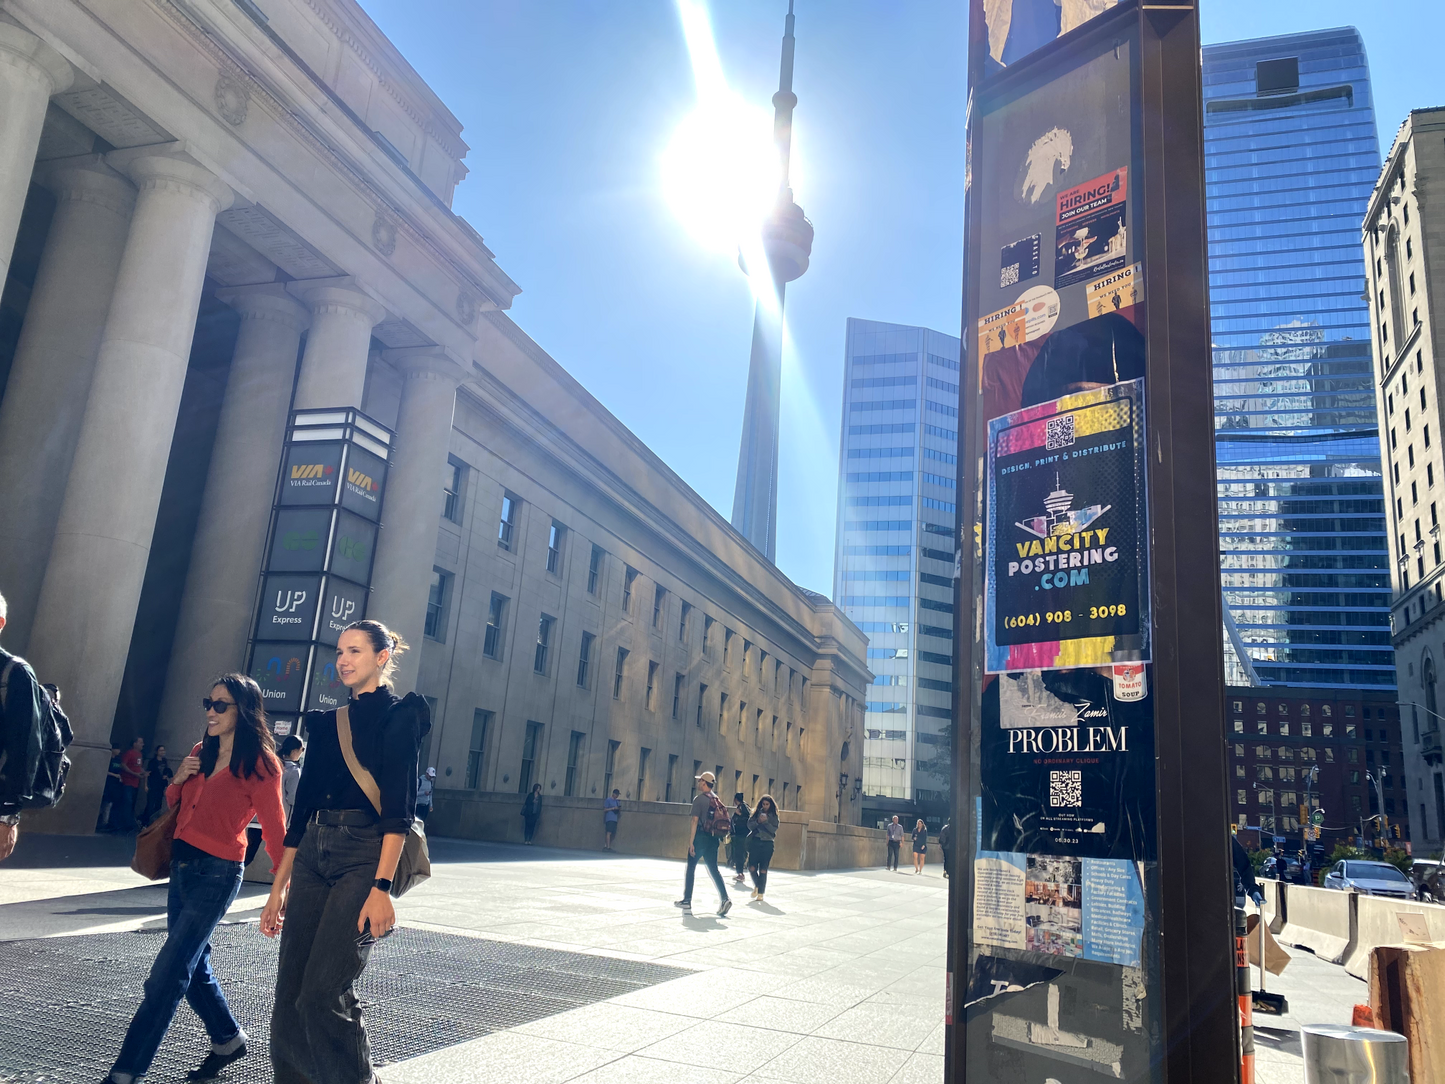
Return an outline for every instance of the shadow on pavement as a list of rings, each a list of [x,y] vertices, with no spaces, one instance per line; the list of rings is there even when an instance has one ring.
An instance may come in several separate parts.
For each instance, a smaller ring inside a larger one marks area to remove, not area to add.
[[[93,834],[89,835],[56,835],[27,832],[23,824],[13,854],[0,865],[0,869],[41,869],[114,867],[129,868],[135,849],[135,837],[130,835]]]

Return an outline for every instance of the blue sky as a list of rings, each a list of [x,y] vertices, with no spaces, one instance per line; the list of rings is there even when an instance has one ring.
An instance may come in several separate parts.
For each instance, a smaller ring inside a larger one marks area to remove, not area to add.
[[[692,73],[674,0],[361,0],[361,4],[465,125],[470,175],[457,190],[454,208],[472,223],[522,290],[511,316],[712,505],[730,515],[751,333],[752,296],[732,257],[700,246],[675,217],[661,191],[659,157],[695,101]],[[777,563],[799,584],[831,595],[844,325],[850,315],[958,333],[961,281],[964,0],[798,0],[794,194],[817,229],[811,269],[788,289]],[[1201,0],[1205,43],[1351,24],[1361,28],[1370,58],[1383,151],[1408,109],[1442,104],[1432,44],[1445,39],[1445,7],[1436,0]],[[785,0],[713,0],[713,27],[724,72],[734,91],[764,107],[776,87]]]

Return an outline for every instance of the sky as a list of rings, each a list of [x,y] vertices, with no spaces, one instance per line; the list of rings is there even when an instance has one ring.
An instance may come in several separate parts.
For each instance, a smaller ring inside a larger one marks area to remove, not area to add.
[[[662,157],[675,132],[698,103],[692,68],[675,0],[360,0],[361,5],[464,125],[470,175],[457,189],[453,207],[481,233],[502,267],[522,288],[510,316],[709,503],[730,517],[743,412],[753,310],[750,288],[731,254],[701,242],[678,217],[663,188]],[[796,0],[797,26],[793,193],[817,230],[810,269],[787,290],[776,563],[795,583],[832,595],[845,322],[851,316],[959,333],[962,247],[965,0]],[[1383,153],[1408,109],[1445,104],[1435,73],[1434,43],[1445,39],[1445,7],[1436,0],[1200,0],[1205,44],[1345,25],[1361,29],[1369,56]],[[785,0],[713,0],[709,5],[722,72],[732,90],[762,110],[776,89]]]

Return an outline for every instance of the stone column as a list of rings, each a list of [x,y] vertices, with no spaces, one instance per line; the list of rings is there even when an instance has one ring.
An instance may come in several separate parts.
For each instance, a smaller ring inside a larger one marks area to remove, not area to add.
[[[0,23],[0,147],[0,284],[5,281],[31,177],[47,107],[51,96],[68,88],[73,80],[73,69],[57,52],[28,31],[9,23]]]
[[[295,405],[297,409],[361,406],[365,387],[366,369],[372,330],[385,316],[385,308],[347,279],[302,281],[290,284],[291,291],[311,307],[311,324],[296,390]]]
[[[0,507],[14,512],[0,517],[0,581],[10,609],[3,642],[13,653],[24,654],[92,379],[95,360],[115,284],[135,197],[134,187],[95,155],[42,165],[36,177],[56,194],[57,203],[0,409]]]
[[[234,198],[226,185],[171,146],[113,152],[107,160],[130,175],[139,191],[104,331],[30,640],[29,656],[42,680],[58,683],[77,733],[66,801],[35,819],[36,829],[87,833],[92,829],[103,785],[111,726],[128,652],[188,362],[215,218]]]
[[[199,731],[199,698],[208,694],[207,682],[220,672],[242,669],[282,445],[301,336],[309,321],[307,310],[278,283],[221,290],[217,296],[239,312],[242,320],[231,364],[195,537],[155,739],[173,749],[187,749]]]
[[[456,388],[463,375],[462,369],[439,348],[387,351],[384,358],[404,375],[393,459],[388,474],[382,509],[383,528],[379,535],[367,614],[388,624],[412,644],[412,652],[403,659],[393,687],[399,695],[415,688],[429,587],[444,496],[442,481],[450,443]]]

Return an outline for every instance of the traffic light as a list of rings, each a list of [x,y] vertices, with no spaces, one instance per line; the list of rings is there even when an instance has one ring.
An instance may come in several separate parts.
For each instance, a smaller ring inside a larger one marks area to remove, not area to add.
[[[1391,834],[1394,839],[1399,840],[1401,837],[1401,833],[1399,824],[1395,824],[1391,826]]]

